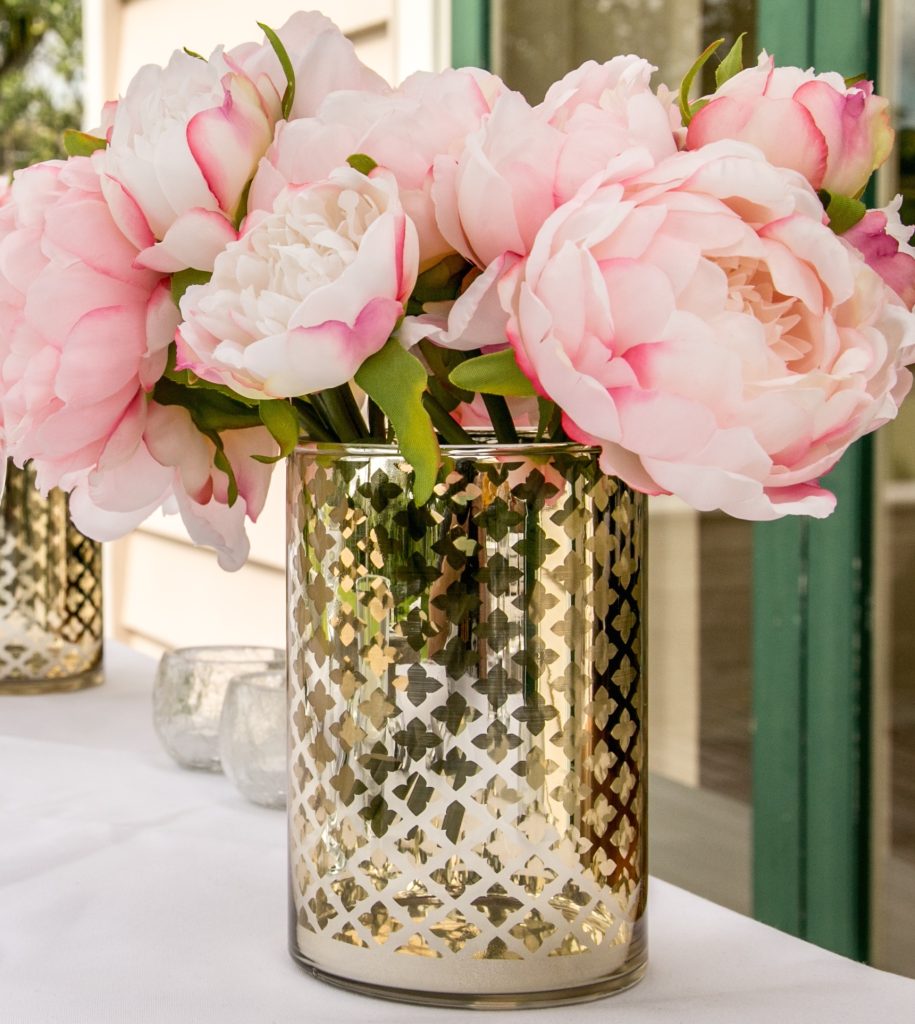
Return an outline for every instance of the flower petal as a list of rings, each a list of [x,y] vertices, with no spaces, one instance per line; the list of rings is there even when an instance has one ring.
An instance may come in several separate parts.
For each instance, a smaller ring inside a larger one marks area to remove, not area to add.
[[[192,268],[205,271],[212,270],[217,256],[232,242],[237,240],[238,233],[222,212],[194,208],[180,215],[168,229],[163,239],[147,248],[136,257],[135,264],[158,272],[171,274],[187,268]]]

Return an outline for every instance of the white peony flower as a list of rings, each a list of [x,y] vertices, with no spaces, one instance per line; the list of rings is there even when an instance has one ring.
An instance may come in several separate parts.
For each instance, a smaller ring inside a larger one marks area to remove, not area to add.
[[[225,384],[244,396],[282,398],[307,394],[348,382],[366,359],[384,346],[401,316],[417,275],[418,247],[415,227],[403,211],[393,175],[377,170],[370,177],[344,165],[327,179],[309,186],[287,189],[278,196],[272,212],[252,215],[244,235],[217,258],[211,282],[188,289],[181,302],[183,320],[178,336],[178,365],[209,381]]]

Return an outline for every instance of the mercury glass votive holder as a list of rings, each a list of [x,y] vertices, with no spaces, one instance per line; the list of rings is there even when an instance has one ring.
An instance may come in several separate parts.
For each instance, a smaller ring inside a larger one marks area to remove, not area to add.
[[[214,771],[221,771],[219,747],[219,725],[227,690],[231,680],[242,674],[283,668],[285,656],[281,649],[269,647],[227,645],[178,649],[164,654],[160,661],[153,690],[153,718],[156,731],[167,752],[183,767]]]
[[[220,722],[220,756],[224,772],[244,796],[253,803],[272,808],[284,808],[286,801],[286,710],[285,672],[282,668],[236,676],[229,684]]]

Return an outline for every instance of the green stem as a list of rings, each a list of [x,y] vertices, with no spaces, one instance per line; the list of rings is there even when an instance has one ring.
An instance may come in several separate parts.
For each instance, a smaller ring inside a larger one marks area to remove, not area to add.
[[[446,443],[459,445],[474,444],[473,438],[453,419],[439,402],[427,391],[422,398],[423,404],[430,416],[434,425]]]
[[[345,410],[353,429],[359,438],[368,438],[368,431],[361,412],[349,385],[344,384],[330,390],[332,394],[339,397],[341,405]]]
[[[497,395],[483,394],[482,397],[493,426],[498,442],[505,444],[518,444],[519,438],[506,400],[503,396]]]
[[[386,439],[387,428],[386,419],[380,407],[375,402],[370,399],[368,408],[369,420],[369,430],[371,438],[384,442]]]
[[[362,439],[367,435],[360,416],[357,422],[352,413],[350,403],[355,407],[355,402],[347,384],[333,389],[326,389],[311,396],[311,401],[323,414],[325,419],[338,440],[343,443],[351,443]],[[344,392],[350,396],[348,401]]]
[[[332,435],[332,440],[344,443],[351,442],[357,439],[347,415],[338,408],[338,404],[331,401],[329,391],[313,393],[310,397],[311,402],[329,428]]]
[[[327,442],[335,440],[334,436],[322,419],[316,407],[304,400],[295,400],[293,406],[307,436],[310,440]]]

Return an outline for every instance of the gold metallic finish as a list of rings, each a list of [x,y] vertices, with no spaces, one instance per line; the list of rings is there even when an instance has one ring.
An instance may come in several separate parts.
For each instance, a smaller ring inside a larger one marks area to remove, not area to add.
[[[409,500],[411,471],[394,450],[321,445],[297,450],[289,469],[289,702],[291,949],[296,959],[324,980],[390,998],[455,1006],[547,1005],[596,997],[637,982],[645,965],[645,691],[642,606],[645,512],[644,499],[599,471],[593,450],[571,445],[486,446],[448,450],[432,500],[419,509]]]
[[[69,521],[66,494],[52,490],[46,499],[38,492],[32,470],[19,470],[10,463],[0,507],[0,694],[42,693],[83,689],[101,683],[102,633],[101,545],[81,535]]]

